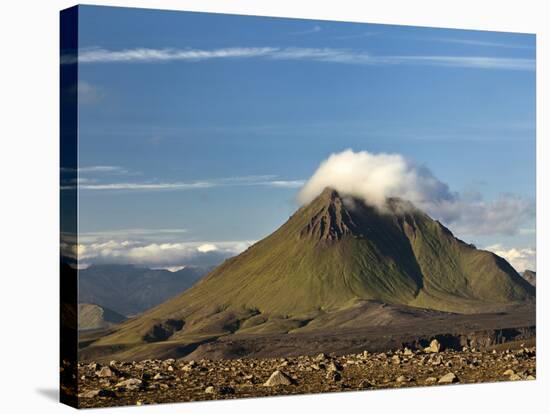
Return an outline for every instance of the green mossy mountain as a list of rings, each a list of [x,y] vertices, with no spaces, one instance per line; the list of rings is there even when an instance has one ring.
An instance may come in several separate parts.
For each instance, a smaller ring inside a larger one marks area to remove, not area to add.
[[[349,327],[389,323],[395,320],[420,317],[425,313],[444,312],[473,313],[488,312],[511,304],[534,300],[534,289],[502,258],[490,252],[481,250],[454,237],[448,229],[409,203],[398,199],[388,199],[386,211],[381,212],[358,199],[342,197],[333,189],[327,189],[312,202],[302,207],[280,228],[239,255],[227,260],[186,292],[120,325],[115,332],[99,340],[95,345],[117,345],[146,346],[151,343],[194,342],[232,333],[278,333],[330,329],[344,322]]]

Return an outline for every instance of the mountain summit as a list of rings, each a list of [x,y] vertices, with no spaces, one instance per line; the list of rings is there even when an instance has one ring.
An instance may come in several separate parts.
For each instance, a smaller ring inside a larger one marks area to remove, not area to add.
[[[277,230],[239,255],[227,260],[189,290],[140,316],[121,325],[116,332],[98,341],[97,345],[135,344],[159,341],[166,339],[195,340],[232,333],[257,333],[290,332],[339,326],[359,327],[371,324],[389,323],[396,314],[406,317],[416,317],[423,312],[441,311],[463,313],[485,312],[533,299],[534,289],[505,260],[490,252],[481,250],[454,237],[451,231],[406,201],[389,198],[385,211],[380,211],[356,198],[342,196],[328,187],[309,204],[302,207]]]

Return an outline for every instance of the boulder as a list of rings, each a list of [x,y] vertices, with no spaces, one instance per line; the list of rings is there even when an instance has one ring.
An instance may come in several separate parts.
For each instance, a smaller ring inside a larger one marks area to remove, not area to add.
[[[100,390],[90,390],[79,394],[79,398],[93,398],[99,395]]]
[[[96,376],[102,378],[111,377],[113,374],[112,370],[109,367],[105,366],[103,367],[102,367],[97,371],[96,372]]]
[[[430,343],[430,345],[423,350],[427,353],[438,353],[440,350],[441,346],[438,340],[437,339],[433,339]]]
[[[288,375],[283,372],[279,370],[275,370],[271,375],[267,381],[262,385],[267,386],[289,385],[290,385],[294,382],[293,381]]]
[[[326,369],[329,372],[338,372],[342,370],[341,366],[338,364],[332,361],[331,362],[327,364]]]
[[[450,384],[458,382],[458,378],[457,377],[454,373],[450,372],[439,378],[438,383],[441,384]]]
[[[408,379],[404,376],[402,375],[398,377],[397,376],[396,381],[397,383],[401,383],[408,382]]]
[[[136,390],[140,388],[142,384],[142,380],[135,378],[131,378],[119,382],[114,386],[117,388],[122,388],[122,387],[129,391]]]

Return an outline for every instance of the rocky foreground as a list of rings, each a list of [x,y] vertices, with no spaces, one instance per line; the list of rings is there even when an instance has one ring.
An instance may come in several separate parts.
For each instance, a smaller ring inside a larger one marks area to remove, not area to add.
[[[320,355],[265,359],[244,359],[187,361],[170,359],[127,362],[112,361],[108,364],[91,363],[78,365],[78,375],[79,407],[98,407],[237,398],[357,390],[518,380],[534,380],[536,373],[536,348],[522,345],[515,349],[498,349],[487,351],[465,348],[461,351],[441,350],[437,340],[433,340],[427,348],[419,350],[404,349],[382,353],[372,353],[366,352],[341,356]]]

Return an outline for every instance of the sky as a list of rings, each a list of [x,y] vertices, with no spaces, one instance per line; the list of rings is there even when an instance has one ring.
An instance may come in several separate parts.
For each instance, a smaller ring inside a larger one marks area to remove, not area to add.
[[[150,266],[174,266],[214,263],[239,252],[276,229],[300,206],[300,193],[324,161],[340,154],[348,154],[361,180],[373,165],[363,160],[385,160],[382,154],[393,154],[409,177],[412,173],[421,187],[427,177],[438,184],[438,207],[428,212],[445,223],[459,237],[508,258],[516,268],[535,268],[535,35],[430,28],[88,6],[79,7],[79,93],[79,254],[83,263],[133,263]],[[75,185],[67,181],[61,191]]]

